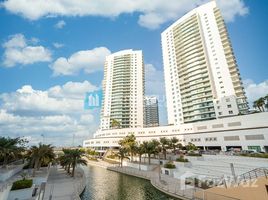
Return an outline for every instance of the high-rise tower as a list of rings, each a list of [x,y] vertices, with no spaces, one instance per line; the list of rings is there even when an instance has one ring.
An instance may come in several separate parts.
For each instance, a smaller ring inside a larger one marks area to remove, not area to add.
[[[180,124],[190,122],[213,119],[241,114],[246,114],[248,111],[248,106],[240,75],[225,24],[219,9],[216,5],[215,0],[194,9],[182,17],[169,27],[161,34],[165,79],[166,92],[168,115],[168,124]]]
[[[101,124],[100,128],[103,130],[107,129],[116,128],[143,127],[144,103],[144,67],[142,51],[124,50],[107,56],[104,69],[103,90],[102,110],[101,117]]]
[[[152,96],[146,96],[145,99],[145,116],[145,121],[144,125],[147,127],[152,127],[159,126],[159,118],[158,105],[158,101],[156,97]]]

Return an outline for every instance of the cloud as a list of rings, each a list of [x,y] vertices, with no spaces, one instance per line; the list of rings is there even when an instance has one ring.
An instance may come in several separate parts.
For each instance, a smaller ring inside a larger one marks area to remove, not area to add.
[[[163,71],[158,69],[152,64],[145,64],[145,94],[148,96],[156,96],[158,100],[159,114],[159,118],[160,124],[164,125],[167,124],[167,116],[166,103],[164,83],[164,75]]]
[[[63,20],[61,20],[57,22],[54,26],[54,27],[58,29],[62,29],[66,24],[67,23]]]
[[[162,96],[165,94],[164,83],[164,78],[163,71],[159,70],[154,67],[154,65],[150,64],[145,64],[145,82],[146,94],[151,95],[155,95]]]
[[[15,34],[17,35],[12,35],[8,41],[3,44],[4,50],[3,61],[3,65],[6,67],[13,67],[18,64],[24,65],[37,63],[38,62],[46,62],[51,61],[51,52],[46,48],[42,46],[31,46],[26,43],[30,43],[28,42],[35,43],[39,41],[35,38],[33,38],[29,41],[26,41],[24,35],[20,34]]]
[[[53,46],[56,48],[60,48],[64,46],[64,44],[59,43],[55,42],[54,44],[53,42]]]
[[[84,71],[86,73],[91,73],[97,71],[102,70],[104,65],[105,57],[111,53],[110,50],[105,47],[99,47],[89,50],[79,51],[73,54],[68,58],[62,57],[58,58],[50,67],[53,71],[54,76],[65,75],[73,75],[79,73],[80,71]]]
[[[62,98],[66,97],[76,99],[78,99],[85,96],[82,95],[85,95],[86,92],[97,91],[95,90],[101,89],[87,81],[81,82],[71,82],[71,81],[66,83],[62,86],[57,86],[51,87],[48,91],[48,95],[52,97],[58,98]]]
[[[45,139],[47,143],[51,143],[55,145],[70,145],[72,140],[73,134],[75,134],[76,144],[82,144],[82,141],[87,138],[97,129],[98,121],[98,110],[84,110],[84,102],[83,100],[86,92],[94,91],[99,88],[87,81],[82,82],[68,82],[63,85],[57,85],[47,89],[47,90],[34,90],[31,85],[27,85],[23,86],[14,92],[0,94],[0,135],[13,137],[24,136],[31,140],[31,144],[35,144],[42,141],[41,133],[45,135]]]
[[[138,22],[141,26],[152,29],[158,28],[163,23],[176,20],[184,14],[197,6],[209,1],[210,0],[169,0],[168,2],[164,0],[157,0],[149,2],[146,0],[139,0],[135,1],[131,0],[125,0],[123,5],[121,0],[93,0],[89,2],[82,0],[75,0],[77,1],[69,0],[46,1],[26,0],[5,0],[2,4],[3,7],[12,13],[20,15],[31,20],[36,20],[43,17],[54,16],[99,16],[113,18],[123,14],[139,13],[139,20]],[[242,16],[248,13],[248,9],[242,0],[217,0],[219,6],[222,10],[223,15],[227,21],[233,21],[236,16]]]
[[[254,81],[250,79],[247,79],[243,81],[245,89],[246,95],[247,96],[250,107],[252,107],[253,102],[259,98],[262,97],[266,96],[268,93],[268,80],[264,80],[264,81],[259,83],[255,83]]]
[[[82,82],[68,82],[61,86],[59,85],[54,86],[45,91],[33,89],[31,85],[25,85],[23,86],[15,92],[9,93],[4,93],[0,95],[0,99],[3,101],[2,108],[11,112],[17,113],[25,115],[39,115],[62,114],[68,114],[80,112],[83,107],[84,103],[84,97],[87,92],[98,90],[99,88],[87,81]]]

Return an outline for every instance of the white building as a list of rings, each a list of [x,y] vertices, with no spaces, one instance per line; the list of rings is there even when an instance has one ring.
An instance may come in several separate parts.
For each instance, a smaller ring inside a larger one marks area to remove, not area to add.
[[[120,128],[130,128],[143,127],[143,117],[144,109],[143,111],[144,95],[144,67],[142,51],[124,50],[107,56],[104,69],[103,92],[102,108],[101,117],[101,124],[100,126],[101,130],[106,130],[112,128],[112,121],[115,120],[120,123]]]
[[[158,101],[156,97],[152,96],[146,96],[145,99],[145,104],[144,102],[145,108],[145,112],[144,116],[145,120],[144,126],[146,127],[150,127],[159,126],[159,118],[158,105]]]
[[[110,147],[114,148],[119,147],[118,141],[129,134],[135,134],[138,142],[147,141],[153,139],[158,139],[161,137],[171,138],[176,136],[181,144],[186,145],[190,142],[203,149],[216,149],[225,151],[229,149],[234,148],[245,150],[255,149],[255,150],[268,152],[268,112],[254,114],[237,116],[225,118],[189,123],[178,125],[164,126],[144,128],[136,128],[118,129],[99,131],[94,134],[94,138],[84,141],[83,146],[93,148],[100,152],[104,152]]]
[[[185,123],[238,115],[239,114],[247,114],[248,110],[247,102],[239,71],[236,62],[226,27],[220,12],[216,5],[215,0],[194,9],[182,17],[165,30],[161,35],[165,78],[168,118],[168,123],[177,125]]]
[[[133,69],[136,63],[130,58],[134,52],[130,50],[111,55],[107,58],[105,70],[104,85],[105,96],[104,98],[101,130],[97,131],[92,139],[85,140],[83,146],[93,148],[100,152],[104,152],[109,148],[119,148],[118,141],[129,134],[134,134],[139,142],[146,141],[153,139],[177,137],[184,146],[190,142],[203,149],[218,149],[224,151],[235,147],[244,150],[253,149],[268,152],[268,112],[255,114],[241,115],[248,113],[248,106],[237,65],[224,23],[216,3],[213,1],[192,10],[173,24],[162,33],[162,43],[165,79],[168,117],[169,126],[150,127],[142,128],[143,110],[142,103],[132,105],[132,110],[127,110],[131,117],[126,120],[129,124],[124,124],[121,129],[104,130],[111,127],[110,123],[111,119],[121,120],[121,115],[116,116],[117,110],[111,110],[112,103],[119,107],[119,115],[125,102],[114,103],[112,85],[115,74],[114,66],[128,72],[130,79],[136,86],[132,88],[125,82],[115,91],[119,93],[130,90],[131,98],[143,101],[144,87],[144,76],[141,51],[137,63],[137,67],[132,71],[140,75],[129,74],[129,68]],[[129,63],[125,69],[126,64],[119,65],[115,60],[118,55],[120,59],[126,56],[125,61]],[[130,112],[136,108],[137,112]]]

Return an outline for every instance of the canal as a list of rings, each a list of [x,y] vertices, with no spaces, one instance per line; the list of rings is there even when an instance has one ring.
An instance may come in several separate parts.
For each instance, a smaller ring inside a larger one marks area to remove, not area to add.
[[[130,176],[107,170],[103,168],[94,166],[85,166],[85,172],[87,179],[87,185],[85,190],[81,196],[81,200],[171,200],[175,198],[170,197],[159,191],[152,186],[148,180],[146,180]]]

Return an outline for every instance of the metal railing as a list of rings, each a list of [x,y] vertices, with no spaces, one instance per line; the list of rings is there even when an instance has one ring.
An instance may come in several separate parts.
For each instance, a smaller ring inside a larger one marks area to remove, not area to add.
[[[242,174],[238,176],[239,181],[242,182],[243,180],[243,182],[254,179],[261,177],[265,177],[267,180],[268,176],[268,169],[266,168],[258,168],[254,169],[248,172]],[[239,185],[239,182],[238,183]]]

